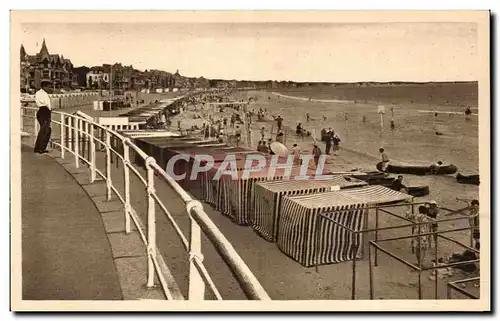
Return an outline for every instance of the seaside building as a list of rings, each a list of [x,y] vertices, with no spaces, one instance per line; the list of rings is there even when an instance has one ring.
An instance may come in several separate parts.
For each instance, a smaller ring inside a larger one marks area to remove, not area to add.
[[[89,72],[87,72],[86,77],[87,83],[87,87],[93,89],[104,89],[109,88],[110,74],[110,65],[104,65],[102,66],[97,66],[91,67]]]
[[[21,92],[34,92],[43,87],[54,90],[61,89],[69,90],[78,85],[77,79],[73,74],[73,65],[70,59],[65,59],[63,55],[55,54],[50,54],[44,39],[39,53],[32,55],[27,54],[23,45],[21,45],[20,52],[20,86]]]

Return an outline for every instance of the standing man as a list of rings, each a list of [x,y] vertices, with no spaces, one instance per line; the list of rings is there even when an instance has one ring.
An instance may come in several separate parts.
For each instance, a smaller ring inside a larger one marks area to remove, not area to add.
[[[428,215],[431,221],[434,221],[431,225],[430,233],[431,232],[437,232],[438,230],[438,223],[436,222],[435,221],[438,220],[439,209],[436,201],[433,200],[428,203]],[[429,247],[432,247],[432,241],[434,238],[434,244],[436,247],[437,241],[437,234],[434,234],[432,238],[430,234],[429,237]]]
[[[239,146],[241,139],[241,131],[239,127],[240,126],[236,126],[236,129],[235,134],[236,138],[237,146]]]
[[[382,171],[386,171],[387,167],[388,166],[390,161],[388,156],[385,152],[384,148],[380,148],[379,151],[381,155],[381,169]]]
[[[36,117],[40,127],[35,145],[34,152],[42,154],[49,152],[46,150],[51,134],[51,128],[50,126],[51,122],[51,118],[50,99],[46,91],[42,89],[36,92],[35,97],[36,104],[39,108],[36,114]]]
[[[312,151],[314,162],[316,167],[318,167],[319,161],[319,159],[322,153],[320,149],[315,143]]]
[[[276,137],[276,141],[282,144],[284,143],[284,133],[280,130]]]
[[[337,155],[337,153],[339,150],[339,145],[341,140],[340,140],[339,136],[335,133],[333,133],[332,141],[333,143],[333,149],[334,155]]]
[[[283,118],[280,116],[282,115],[278,116],[277,121],[276,119],[277,123],[278,131],[280,131],[282,127],[283,122]]]
[[[261,136],[261,140],[264,141],[265,135],[265,128],[266,127],[262,126],[260,132]]]
[[[325,142],[326,145],[325,150],[325,154],[330,155],[330,152],[332,144],[332,135],[330,133],[332,132],[328,132],[325,139],[326,139]]]
[[[293,163],[296,165],[300,165],[300,150],[297,144],[294,144],[292,149],[292,153],[294,158]]]

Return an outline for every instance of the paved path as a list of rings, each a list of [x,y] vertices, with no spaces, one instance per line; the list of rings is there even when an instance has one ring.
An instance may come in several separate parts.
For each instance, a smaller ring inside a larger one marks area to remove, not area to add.
[[[54,159],[44,155],[33,154],[31,148],[22,146],[22,210],[23,300],[121,300],[122,294],[110,247],[99,212],[83,189],[77,183]]]

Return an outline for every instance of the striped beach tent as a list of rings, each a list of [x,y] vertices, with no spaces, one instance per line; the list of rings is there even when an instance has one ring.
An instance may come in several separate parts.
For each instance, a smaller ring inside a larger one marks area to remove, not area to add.
[[[222,160],[221,162],[216,162],[210,170],[201,174],[200,179],[201,187],[203,195],[202,194],[202,199],[208,203],[214,205],[217,210],[222,212],[226,214],[230,214],[230,208],[227,192],[226,194],[225,184],[222,183],[223,177],[218,180],[213,179],[218,171],[219,171],[222,164]],[[239,172],[245,169],[246,162],[246,158],[248,154],[236,154],[236,168]],[[252,166],[256,166],[256,163],[252,163]]]
[[[346,189],[339,192],[349,197],[357,199],[364,203],[371,205],[386,205],[398,203],[406,201],[413,201],[413,196],[397,191],[391,189],[383,186],[377,185],[372,185],[359,188]]]
[[[275,242],[278,232],[279,216],[283,196],[294,196],[324,192],[332,190],[337,187],[341,189],[363,186],[368,185],[364,181],[353,179],[346,180],[343,175],[335,175],[329,180],[295,180],[258,182],[255,187],[254,198],[255,207],[251,215],[252,226],[255,231],[265,239],[271,242]]]
[[[356,240],[352,238],[352,233],[325,219],[318,219],[319,214],[325,213],[333,219],[354,230],[360,230],[364,228],[365,204],[340,192],[327,192],[314,194],[297,196],[287,196],[283,197],[278,228],[277,247],[285,254],[306,267],[310,267],[316,264],[326,264],[342,262],[353,259],[355,242],[362,245],[362,235],[358,234]],[[361,253],[361,247],[358,247],[357,256]]]
[[[274,180],[283,180],[285,173],[285,169],[281,168],[276,169],[273,175],[269,178],[269,167],[266,167],[259,171],[250,173],[248,177],[243,178],[242,171],[238,171],[238,176],[236,180],[232,179],[232,175],[222,175],[219,184],[219,193],[218,202],[216,208],[226,215],[233,219],[238,225],[249,225],[251,222],[251,214],[254,209],[254,185],[259,182]],[[300,174],[300,166],[291,166],[291,173],[289,179],[293,179]],[[308,176],[315,175],[311,169],[306,172]]]

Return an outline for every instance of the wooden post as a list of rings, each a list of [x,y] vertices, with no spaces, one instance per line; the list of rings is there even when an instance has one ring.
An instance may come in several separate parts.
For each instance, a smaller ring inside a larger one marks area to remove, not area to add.
[[[355,300],[356,298],[356,270],[357,252],[358,248],[357,243],[357,233],[353,232],[352,231],[353,245],[353,256],[352,261],[353,259],[352,266],[352,279],[351,300]]]
[[[379,211],[378,206],[375,210],[375,220],[376,218],[375,225],[375,242],[379,241],[378,240],[378,233]],[[377,266],[378,266],[378,261],[377,248],[374,249],[375,253],[373,254],[375,254],[374,265]]]
[[[434,286],[434,297],[436,301],[438,298],[438,271],[436,270],[434,270],[435,275]],[[432,236],[434,237],[435,243],[435,249],[434,253],[435,261],[436,267],[438,263],[438,246],[437,241],[438,239],[437,234],[433,234]]]
[[[373,267],[371,263],[371,245],[369,242],[368,249],[368,256],[369,274],[369,282],[370,296],[370,300],[373,300],[374,296],[373,281]]]

